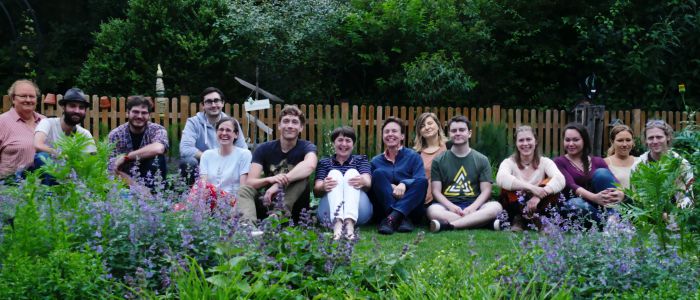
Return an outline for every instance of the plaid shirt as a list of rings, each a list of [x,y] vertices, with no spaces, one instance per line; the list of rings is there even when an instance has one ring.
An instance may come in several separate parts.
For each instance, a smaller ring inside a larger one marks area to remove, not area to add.
[[[166,129],[162,126],[156,123],[148,122],[145,129],[143,138],[139,147],[136,147],[132,144],[131,135],[129,131],[129,124],[125,123],[114,129],[109,134],[109,142],[115,145],[115,147],[110,157],[109,168],[110,172],[115,170],[114,162],[119,154],[127,154],[130,152],[156,142],[163,144],[167,153],[169,146],[168,137]],[[125,165],[126,169],[131,169],[133,166],[133,162],[126,162]]]

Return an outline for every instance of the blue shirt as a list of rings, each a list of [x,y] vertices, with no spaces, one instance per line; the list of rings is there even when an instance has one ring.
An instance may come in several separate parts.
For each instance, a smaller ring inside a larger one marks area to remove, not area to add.
[[[328,157],[324,158],[319,161],[316,171],[316,180],[324,180],[327,176],[330,171],[334,169],[340,171],[343,175],[347,170],[355,168],[360,174],[367,174],[371,173],[371,168],[366,156],[362,155],[351,155],[349,159],[342,164],[336,160],[335,155]]]
[[[413,150],[405,147],[402,147],[399,151],[393,163],[387,159],[383,153],[377,155],[370,161],[372,172],[381,169],[388,171],[392,174],[392,178],[390,178],[393,184],[403,183],[407,186],[411,185],[415,178],[426,178],[423,162],[419,154]]]

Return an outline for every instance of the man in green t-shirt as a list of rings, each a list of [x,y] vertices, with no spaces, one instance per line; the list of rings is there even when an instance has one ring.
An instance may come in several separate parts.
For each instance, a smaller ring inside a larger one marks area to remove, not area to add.
[[[430,231],[435,232],[456,229],[481,227],[492,224],[495,230],[500,230],[500,222],[495,218],[502,210],[502,206],[498,202],[490,201],[492,185],[492,173],[488,158],[477,151],[470,148],[469,141],[471,134],[471,123],[465,116],[455,116],[449,121],[447,126],[450,138],[453,144],[451,149],[436,157],[433,161],[431,167],[432,192],[435,201],[428,207],[427,216],[430,221]]]

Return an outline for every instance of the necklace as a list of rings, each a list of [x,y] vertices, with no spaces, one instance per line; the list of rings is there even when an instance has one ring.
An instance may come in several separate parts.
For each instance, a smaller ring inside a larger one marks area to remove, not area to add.
[[[579,171],[583,173],[585,173],[583,169],[583,161],[579,162],[581,163],[575,162],[567,155],[568,156],[565,156],[572,166]]]

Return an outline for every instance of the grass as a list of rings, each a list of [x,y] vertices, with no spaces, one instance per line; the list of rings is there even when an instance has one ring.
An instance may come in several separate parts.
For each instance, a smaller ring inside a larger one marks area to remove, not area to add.
[[[355,249],[357,255],[373,255],[375,248],[373,238],[379,244],[381,251],[399,253],[405,245],[409,244],[412,255],[407,262],[408,268],[417,266],[424,258],[433,256],[437,251],[445,249],[455,252],[458,257],[462,257],[466,260],[472,253],[476,253],[479,266],[484,267],[489,265],[499,257],[515,254],[523,235],[510,232],[498,232],[491,230],[480,229],[472,230],[463,230],[435,233],[430,233],[427,226],[418,226],[413,233],[396,233],[392,235],[384,235],[378,234],[375,224],[360,227],[360,239]],[[418,232],[425,232],[424,238],[419,244],[414,246],[413,242],[418,238]]]

